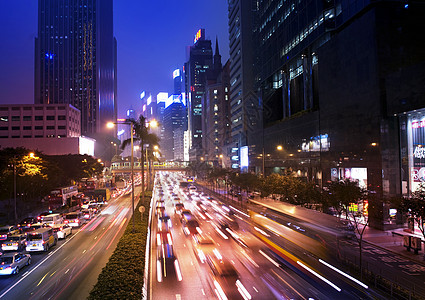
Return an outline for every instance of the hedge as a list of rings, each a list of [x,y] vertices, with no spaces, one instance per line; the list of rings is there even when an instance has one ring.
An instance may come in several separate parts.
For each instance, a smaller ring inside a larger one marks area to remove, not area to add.
[[[133,224],[130,220],[123,235],[118,243],[116,248],[110,258],[108,262],[99,275],[97,283],[92,289],[88,298],[89,300],[106,299],[141,299],[143,284],[143,280],[145,264],[145,254],[147,234],[147,230],[149,215],[151,192],[147,191],[145,194],[145,210],[142,220],[139,208],[142,204],[140,200],[134,212],[135,222],[135,233],[132,232]]]

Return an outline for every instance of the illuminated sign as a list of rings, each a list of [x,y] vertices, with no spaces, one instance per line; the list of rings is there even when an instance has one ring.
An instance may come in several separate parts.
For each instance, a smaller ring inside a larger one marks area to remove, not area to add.
[[[164,92],[161,92],[157,94],[157,103],[164,102],[166,102],[168,98],[168,93]]]
[[[180,76],[180,71],[181,70],[177,69],[173,71],[173,79],[175,79],[175,78]]]
[[[143,99],[145,96],[145,91],[143,91],[140,95],[140,99]]]
[[[119,131],[118,130],[117,136],[120,136],[125,133],[125,130],[123,129]]]
[[[194,41],[195,44],[200,38],[201,40],[202,34],[202,29],[199,29],[195,36]]]
[[[250,166],[249,165],[248,154],[248,146],[245,146],[240,148],[240,166],[241,168]]]
[[[424,159],[425,157],[425,148],[421,146],[423,145],[419,145],[415,147],[414,152],[413,154],[415,158],[420,159]],[[412,125],[413,127],[413,124]]]
[[[93,139],[82,136],[80,136],[79,139],[79,154],[83,155],[85,154],[89,155],[94,156],[94,154],[95,140]]]
[[[149,106],[150,105],[152,101],[152,97],[150,95],[147,100],[147,105]]]
[[[414,120],[416,121],[412,121],[412,127],[413,129],[424,128],[425,126],[425,120],[418,121]]]
[[[146,110],[146,105],[143,105],[143,112],[147,111]]]

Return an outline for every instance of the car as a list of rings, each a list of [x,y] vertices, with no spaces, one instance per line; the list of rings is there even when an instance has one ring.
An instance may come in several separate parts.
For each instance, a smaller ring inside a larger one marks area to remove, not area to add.
[[[8,225],[6,226],[0,227],[0,241],[2,241],[7,240],[7,238],[11,235],[20,233],[18,227],[12,225]]]
[[[48,215],[52,213],[52,211],[47,211],[40,213],[37,217],[37,222],[41,222],[41,221],[43,217]]]
[[[72,234],[72,227],[68,224],[56,224],[53,226],[53,230],[57,235],[58,239],[64,239],[68,236]]]
[[[230,260],[224,258],[219,254],[214,253],[214,255],[208,255],[206,258],[207,264],[209,265],[211,272],[211,283],[213,291],[214,291],[219,299],[251,299],[251,296],[240,280],[239,275],[236,269]]]
[[[200,235],[194,235],[193,238],[194,242],[194,246],[193,250],[195,255],[197,258],[201,263],[205,263],[206,261],[206,256],[211,255],[216,251],[218,252],[216,243],[209,237],[208,236]]]
[[[28,217],[24,219],[19,222],[18,226],[21,227],[29,226],[30,225],[38,222],[37,218],[32,217]]]
[[[31,256],[28,254],[21,253],[15,252],[17,253],[3,254],[0,258],[0,275],[7,275],[18,274],[20,270],[22,268],[31,264]]]
[[[86,209],[87,210],[83,210],[81,211],[83,215],[83,218],[87,221],[92,219],[93,215],[93,214],[92,210]]]
[[[175,203],[175,213],[181,214],[181,213],[184,209],[184,204],[182,202],[179,202]]]
[[[24,249],[25,249],[26,236],[22,234],[16,234],[18,235],[13,235],[9,236],[7,240],[4,241],[1,245],[1,247],[2,251],[20,251]]]
[[[82,213],[79,211],[74,211],[76,212],[71,212],[64,215],[64,218],[63,223],[69,224],[70,226],[75,227],[80,227],[85,221],[85,220]]]
[[[157,278],[158,282],[162,282],[166,279],[171,280],[177,279],[178,281],[182,281],[182,275],[178,260],[175,255],[173,248],[173,244],[171,234],[170,232],[162,232],[157,234]]]
[[[164,213],[164,214],[158,217],[158,232],[168,231],[170,230],[172,226],[172,222],[169,216]]]
[[[165,213],[165,206],[163,202],[157,202],[156,210],[155,213],[156,215]]]

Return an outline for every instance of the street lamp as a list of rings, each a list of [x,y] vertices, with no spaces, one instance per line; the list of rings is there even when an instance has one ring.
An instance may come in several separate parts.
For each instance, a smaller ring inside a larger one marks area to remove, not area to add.
[[[131,141],[131,174],[132,190],[131,194],[132,200],[132,220],[133,226],[132,230],[133,234],[135,231],[135,227],[134,210],[134,156],[133,137],[133,122],[129,121],[120,121],[115,123],[113,122],[108,122],[107,125],[108,128],[114,128],[115,124],[123,124],[130,125]]]

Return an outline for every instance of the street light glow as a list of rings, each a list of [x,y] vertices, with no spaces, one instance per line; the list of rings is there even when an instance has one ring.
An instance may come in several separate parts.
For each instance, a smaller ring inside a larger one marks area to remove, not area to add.
[[[158,127],[158,122],[156,120],[152,120],[149,122],[149,126],[152,128],[154,128]]]
[[[107,128],[114,128],[115,126],[116,125],[112,122],[109,122],[106,124]]]
[[[278,145],[277,148],[277,150],[281,151],[282,149],[283,151],[283,147],[280,145]]]

